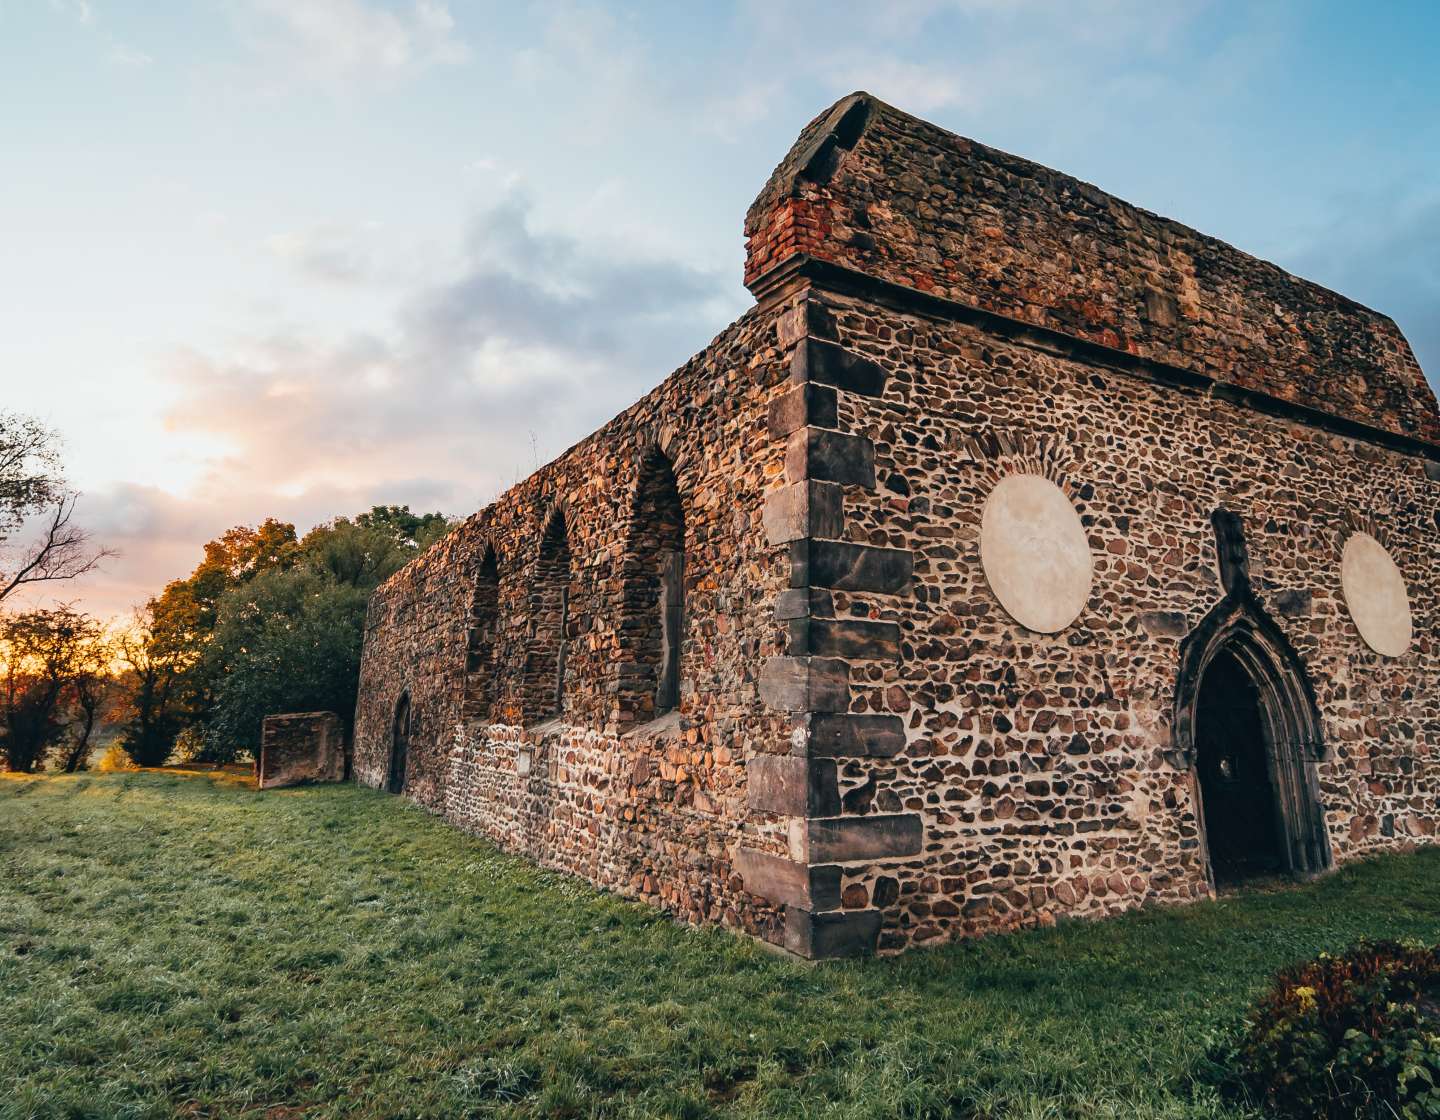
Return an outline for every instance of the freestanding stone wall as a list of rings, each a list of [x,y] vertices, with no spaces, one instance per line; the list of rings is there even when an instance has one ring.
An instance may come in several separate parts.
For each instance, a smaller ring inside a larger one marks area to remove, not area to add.
[[[356,771],[543,863],[668,907],[686,920],[723,922],[812,957],[847,955],[1211,894],[1215,881],[1201,797],[1204,729],[1199,686],[1216,657],[1233,658],[1252,679],[1274,794],[1277,857],[1291,874],[1311,873],[1374,849],[1432,838],[1440,818],[1440,413],[1401,334],[1382,316],[1066,177],[968,142],[857,94],[812,123],[750,211],[747,278],[759,305],[637,405],[476,515],[378,591],[370,609],[356,727]],[[679,704],[666,713],[663,640],[679,633]]]
[[[339,716],[331,711],[267,716],[262,722],[261,746],[256,759],[257,788],[266,789],[312,782],[342,781],[345,777],[345,749],[343,725]]]

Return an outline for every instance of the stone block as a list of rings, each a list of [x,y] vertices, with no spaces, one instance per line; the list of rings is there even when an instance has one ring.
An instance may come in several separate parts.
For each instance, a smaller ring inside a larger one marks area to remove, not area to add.
[[[808,753],[812,756],[841,758],[866,757],[890,758],[904,750],[906,740],[904,721],[898,716],[861,714],[817,714],[807,718]]]
[[[841,811],[836,762],[832,759],[760,754],[751,759],[746,766],[747,800],[750,808],[782,816],[807,817],[826,817],[836,815]]]
[[[788,653],[798,656],[815,656],[843,658],[849,660],[875,660],[898,661],[900,657],[900,629],[897,623],[857,619],[832,619],[798,618],[790,621]]]
[[[835,959],[874,955],[882,922],[882,914],[877,910],[837,911],[826,913],[816,913],[793,907],[786,907],[784,948],[797,955],[812,960]]]
[[[807,910],[823,910],[839,908],[840,900],[841,869],[836,866],[810,866],[768,853],[742,847],[737,851],[734,864],[735,870],[742,878],[744,890],[775,903]]]
[[[858,817],[839,817],[808,821],[806,830],[808,859],[813,863],[840,863],[911,856],[920,853],[923,836],[923,823],[919,814],[892,814]]]
[[[1289,589],[1277,592],[1273,600],[1276,613],[1285,618],[1298,618],[1309,617],[1313,612],[1313,593],[1308,590]]]
[[[1181,611],[1146,611],[1139,615],[1140,626],[1152,637],[1184,637],[1190,628],[1187,618]]]
[[[844,711],[849,705],[848,664],[839,660],[804,657],[775,657],[767,660],[761,674],[759,691],[763,703],[776,710],[836,712]]]
[[[790,484],[768,494],[761,514],[768,543],[779,546],[804,537],[839,538],[843,532],[843,488],[834,482],[804,481]]]
[[[267,716],[262,722],[260,750],[256,760],[257,789],[268,789],[313,782],[342,781],[345,776],[345,750],[343,726],[339,716],[331,711]]]
[[[874,489],[875,483],[874,447],[869,438],[807,426],[792,433],[787,443],[785,467],[787,481],[819,480]]]
[[[802,539],[790,543],[791,583],[794,587],[820,587],[838,590],[863,591],[892,594],[901,590],[909,583],[913,570],[913,555],[910,551],[826,540]]]
[[[778,317],[776,325],[778,342],[782,348],[790,348],[808,337],[835,339],[837,332],[835,321],[829,309],[819,302],[807,299],[802,301]]]
[[[1424,471],[1427,477],[1432,481],[1440,482],[1440,461],[1432,460],[1427,460],[1424,464]]]
[[[770,404],[768,412],[768,425],[771,435],[777,439],[783,439],[803,427],[810,426],[833,429],[838,426],[837,394],[833,388],[812,384],[804,384],[791,389]]]
[[[833,596],[828,590],[801,587],[788,589],[780,593],[776,601],[775,613],[777,620],[784,621],[805,617],[830,618],[834,616]]]
[[[810,338],[797,348],[792,358],[790,376],[793,383],[817,382],[866,396],[878,396],[883,393],[887,377],[884,369],[874,362],[831,342]]]

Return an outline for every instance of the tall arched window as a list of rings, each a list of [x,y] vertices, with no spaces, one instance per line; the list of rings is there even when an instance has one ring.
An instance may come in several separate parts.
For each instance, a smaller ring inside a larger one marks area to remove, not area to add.
[[[477,572],[467,633],[464,704],[464,716],[471,719],[488,717],[490,708],[494,701],[496,680],[495,651],[498,638],[499,610],[499,582],[498,561],[493,547],[488,547]]]
[[[397,703],[393,719],[391,753],[387,776],[386,787],[389,792],[398,794],[403,792],[407,776],[411,719],[411,707],[408,692],[402,694]]]
[[[530,599],[530,635],[525,674],[525,712],[528,722],[562,714],[565,690],[566,642],[570,611],[571,558],[564,514],[557,513],[550,521],[542,537],[536,562]]]
[[[657,449],[642,461],[637,487],[627,550],[620,631],[622,648],[620,692],[622,714],[640,722],[677,708],[680,698],[681,660],[685,620],[684,512],[671,462]]]

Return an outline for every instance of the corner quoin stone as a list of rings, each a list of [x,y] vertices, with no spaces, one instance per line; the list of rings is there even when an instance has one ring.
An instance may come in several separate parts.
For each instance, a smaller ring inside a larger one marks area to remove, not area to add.
[[[775,903],[810,911],[838,909],[841,904],[841,886],[842,870],[837,866],[812,866],[768,853],[742,847],[736,853],[735,866],[747,892]]]
[[[794,907],[786,909],[785,948],[791,952],[808,959],[819,960],[871,955],[875,952],[883,917],[879,910],[837,911],[826,913],[813,913]]]
[[[789,437],[786,452],[786,478],[791,481],[820,480],[873,489],[875,485],[875,458],[874,445],[868,438],[820,428],[808,427],[793,432]]]
[[[863,591],[892,594],[901,591],[909,582],[913,574],[914,558],[911,551],[828,540],[803,539],[790,543],[791,587],[815,587],[849,591]]]
[[[791,366],[791,381],[795,383],[818,382],[861,395],[878,396],[884,392],[886,374],[882,367],[871,361],[848,351],[835,343],[809,338],[795,350]]]
[[[807,822],[806,846],[811,863],[840,863],[910,856],[920,853],[923,839],[923,823],[919,814],[895,814],[858,817],[839,817],[827,819],[812,819]]]
[[[844,711],[849,704],[848,665],[844,660],[806,657],[775,657],[767,660],[760,677],[760,695],[763,702],[772,709],[796,712],[814,711],[829,712]]]
[[[782,816],[805,817],[824,817],[838,815],[841,809],[836,762],[832,759],[799,757],[791,755],[762,755],[754,757],[747,765],[747,798],[751,808]]]

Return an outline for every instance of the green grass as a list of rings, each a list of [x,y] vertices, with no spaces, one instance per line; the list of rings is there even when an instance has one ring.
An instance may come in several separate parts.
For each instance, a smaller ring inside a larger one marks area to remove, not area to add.
[[[813,968],[789,962],[725,932],[682,929],[656,913],[526,865],[396,799],[348,785],[255,794],[231,776],[152,772],[0,780],[0,1117],[517,1117],[1233,1117],[1204,1077],[1206,1048],[1276,967],[1364,935],[1440,937],[1440,849],[1375,859],[1308,886],[925,951],[894,959]]]

